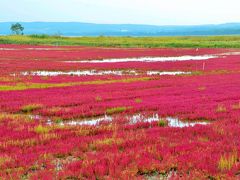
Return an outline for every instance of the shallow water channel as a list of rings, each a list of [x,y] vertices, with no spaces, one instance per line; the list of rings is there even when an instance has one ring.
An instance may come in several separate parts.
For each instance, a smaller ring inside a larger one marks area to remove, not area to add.
[[[196,60],[206,60],[220,57],[216,55],[202,55],[196,56],[184,55],[186,56],[170,57],[145,57],[127,58],[115,58],[103,59],[99,60],[99,59],[88,60],[70,61],[64,61],[67,63],[110,63],[127,62],[157,62],[174,61],[179,61]]]
[[[69,76],[91,76],[110,75],[122,76],[125,75],[132,75],[136,76],[141,74],[144,75],[152,76],[155,75],[161,75],[159,76],[166,75],[182,75],[191,74],[191,72],[175,71],[154,71],[138,72],[135,70],[112,70],[105,70],[100,71],[94,70],[80,70],[78,71],[70,71],[66,72],[62,71],[40,71],[24,72],[20,73],[20,75],[25,76],[43,76],[41,77],[50,76],[58,76],[62,75]],[[13,75],[16,76],[16,74]]]
[[[135,114],[137,115],[127,116],[125,118],[129,120],[129,124],[135,124],[139,122],[156,122],[162,120],[167,121],[168,127],[177,127],[181,128],[186,127],[192,127],[196,125],[207,125],[210,123],[208,122],[198,122],[200,121],[191,122],[193,121],[189,122],[181,121],[181,120],[175,117],[171,117],[161,118],[158,114],[154,114],[150,116],[146,116],[141,114]],[[94,126],[98,125],[103,122],[109,122],[113,121],[114,117],[108,115],[104,115],[106,116],[91,118],[92,119],[82,120],[78,120],[66,121],[59,123],[58,124],[62,126],[66,125],[75,126],[80,126],[85,125]],[[51,125],[55,123],[53,122],[49,119],[47,122],[48,125]]]

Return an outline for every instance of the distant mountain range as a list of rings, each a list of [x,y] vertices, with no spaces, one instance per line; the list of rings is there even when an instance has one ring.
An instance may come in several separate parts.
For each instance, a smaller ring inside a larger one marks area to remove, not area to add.
[[[45,34],[52,35],[75,36],[136,36],[183,36],[214,35],[240,35],[240,23],[231,23],[215,25],[210,25],[172,26],[167,26],[145,25],[123,24],[94,24],[90,23],[70,22],[21,22],[25,29],[24,32],[26,34]],[[0,35],[6,35],[11,34],[10,27],[13,22],[2,22],[0,25]]]

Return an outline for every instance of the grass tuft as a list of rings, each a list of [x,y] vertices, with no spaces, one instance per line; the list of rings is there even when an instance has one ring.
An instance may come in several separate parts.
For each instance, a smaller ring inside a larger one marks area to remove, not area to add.
[[[37,125],[39,126],[35,127],[34,131],[38,134],[44,134],[48,133],[50,129],[47,127],[41,126],[43,125]]]
[[[165,119],[161,119],[157,122],[159,127],[164,127],[168,125],[168,123]]]
[[[24,106],[21,108],[21,111],[25,113],[30,113],[34,111],[35,110],[39,109],[43,107],[41,104],[29,104]]]
[[[237,152],[233,152],[232,154],[228,155],[229,156],[223,155],[221,156],[219,161],[218,164],[218,168],[223,171],[225,170],[229,170],[233,168],[232,167],[236,164],[238,160],[238,156]]]
[[[136,98],[135,101],[137,103],[141,103],[142,101],[142,99],[138,98]]]
[[[216,112],[221,113],[228,111],[227,110],[227,108],[223,105],[218,105],[218,108],[217,106]]]
[[[113,108],[108,108],[106,111],[107,114],[111,114],[120,113],[125,111],[128,109],[125,107],[115,107]]]

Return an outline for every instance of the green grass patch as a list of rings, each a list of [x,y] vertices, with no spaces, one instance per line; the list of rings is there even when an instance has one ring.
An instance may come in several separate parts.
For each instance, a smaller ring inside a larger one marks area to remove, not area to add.
[[[160,119],[157,123],[158,126],[160,127],[164,127],[168,125],[168,124],[167,120],[163,119]]]
[[[35,127],[34,130],[37,134],[44,134],[48,133],[50,129],[41,125],[39,125]]]
[[[29,104],[24,106],[21,108],[21,111],[25,113],[30,113],[34,111],[35,110],[39,109],[43,107],[41,104]]]
[[[121,113],[127,110],[127,107],[115,107],[113,108],[108,108],[106,111],[106,113],[111,115],[112,114]]]
[[[15,85],[0,85],[0,91],[14,91],[18,90],[37,89],[41,89],[59,87],[65,87],[81,85],[99,85],[103,84],[120,83],[128,83],[142,81],[146,81],[151,80],[151,77],[142,77],[140,78],[131,78],[116,80],[105,80],[89,81],[83,82],[65,83],[54,84],[48,83],[30,83],[32,84],[26,83],[18,83]]]
[[[219,161],[218,164],[218,168],[222,171],[233,169],[231,168],[236,164],[238,160],[238,156],[237,152],[238,151],[234,152],[229,155],[228,156],[224,155],[221,156]]]
[[[82,46],[105,47],[127,47],[125,48],[134,47],[157,48],[157,47],[166,48],[198,48],[196,47],[203,48],[240,48],[240,36],[189,36],[167,37],[109,37],[105,36],[93,37],[63,37],[59,36],[39,35],[27,35],[21,36],[11,35],[9,36],[0,36],[0,44],[18,44],[41,45],[49,45],[60,46],[67,45],[74,46],[78,45]]]
[[[138,98],[136,98],[135,101],[137,103],[141,103],[142,101],[142,99]]]

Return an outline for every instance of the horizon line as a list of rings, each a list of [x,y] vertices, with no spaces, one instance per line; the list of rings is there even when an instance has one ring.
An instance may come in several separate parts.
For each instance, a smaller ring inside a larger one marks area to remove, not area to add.
[[[147,26],[198,26],[217,25],[234,24],[240,24],[240,22],[226,22],[220,23],[198,24],[177,24],[177,25],[172,24],[166,25],[168,24],[162,25],[153,24],[149,24],[127,23],[97,23],[91,22],[75,21],[0,21],[0,23],[79,23],[86,24],[103,25],[134,25],[138,26],[136,25],[142,26],[140,25]]]

